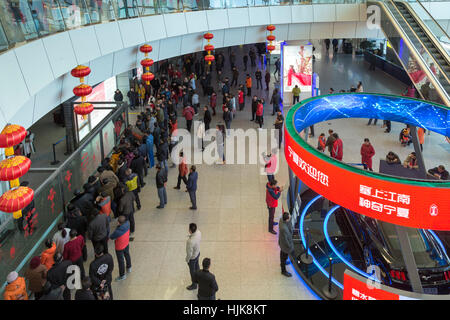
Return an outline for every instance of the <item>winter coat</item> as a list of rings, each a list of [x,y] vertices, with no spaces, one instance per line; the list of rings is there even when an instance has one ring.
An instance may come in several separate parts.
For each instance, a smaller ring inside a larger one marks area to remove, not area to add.
[[[28,295],[27,293],[25,279],[22,277],[18,277],[16,280],[8,284],[5,289],[4,294],[4,300],[28,300]]]
[[[49,269],[53,266],[54,262],[54,255],[56,252],[56,243],[53,242],[52,247],[45,250],[41,253],[41,264],[45,265],[47,269]]]
[[[276,188],[271,187],[269,183],[267,183],[266,188],[266,203],[269,208],[274,208],[278,207],[278,200],[281,195],[281,192],[279,187],[274,187]]]
[[[115,249],[116,251],[120,251],[124,249],[129,245],[130,225],[129,221],[125,221],[123,224],[118,226],[114,232],[110,235],[110,239],[114,240],[115,242]]]
[[[135,196],[133,192],[128,191],[119,199],[118,210],[120,215],[123,215],[127,217],[135,211],[134,206]]]
[[[198,174],[197,172],[192,172],[190,173],[189,173],[187,182],[187,186],[186,186],[188,191],[195,191],[197,190],[197,186]]]
[[[93,220],[90,223],[87,230],[88,238],[94,241],[100,241],[107,237],[109,233],[109,220],[107,216],[103,214],[97,214]]]
[[[282,218],[279,221],[279,245],[282,252],[289,254],[293,252],[294,251],[293,238],[293,230],[291,221],[284,222]]]
[[[375,151],[372,145],[371,144],[367,145],[364,142],[361,147],[360,154],[361,152],[362,162],[363,164],[367,164],[370,169],[372,166],[372,158],[375,154]]]
[[[332,154],[331,156],[336,159],[342,161],[343,157],[343,143],[341,139],[339,138],[334,141],[332,149]]]

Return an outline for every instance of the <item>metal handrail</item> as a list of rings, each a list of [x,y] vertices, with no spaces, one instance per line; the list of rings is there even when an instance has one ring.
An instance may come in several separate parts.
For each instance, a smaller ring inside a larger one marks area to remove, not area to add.
[[[439,51],[446,61],[449,66],[450,64],[450,58],[446,50],[442,48],[440,42],[433,33],[424,22],[421,18],[417,16],[417,15],[411,6],[406,2],[402,2],[407,8],[409,12],[412,16],[414,19],[416,23],[418,23],[421,28],[424,32],[428,38],[435,46]],[[450,79],[445,70],[444,69],[442,74],[443,74],[449,83],[450,83]],[[430,17],[434,19],[434,18],[430,16]],[[411,27],[409,24],[408,25]]]
[[[447,33],[442,27],[434,18],[423,5],[420,0],[414,0],[417,1],[424,10],[431,18],[441,30],[445,35],[446,36],[450,39],[450,37]],[[409,3],[408,4],[409,6]]]
[[[383,7],[387,14],[387,16],[391,23],[402,38],[409,40],[404,42],[408,47],[411,53],[414,57],[422,66],[423,71],[425,72],[435,88],[439,88],[438,92],[445,104],[450,106],[450,97],[437,79],[433,72],[431,72],[426,62],[424,61],[422,55],[418,54],[417,49],[409,42],[412,42],[408,36],[405,33],[394,17],[391,11],[385,3],[380,1],[376,1]],[[397,56],[402,66],[406,71],[407,69],[402,60]],[[389,38],[382,28],[381,30],[384,34],[386,39],[390,39]],[[423,44],[419,38],[419,42],[423,45]],[[394,5],[395,9],[398,10],[398,8]],[[400,12],[400,14],[404,20],[403,17]],[[434,58],[430,54],[430,57]]]
[[[393,6],[404,22],[406,23],[408,27],[414,35],[416,39],[431,58],[435,61],[437,61],[436,60],[427,47],[417,35],[414,30],[410,24],[402,14],[394,1],[395,0],[388,0]],[[440,70],[440,74],[444,76],[448,83],[450,84],[450,80],[447,75],[445,69],[444,71],[440,65],[441,64],[436,63],[436,65],[439,69]],[[416,21],[421,26],[423,31],[427,34],[427,35],[430,41],[431,39],[429,38],[434,38],[434,36],[430,36],[427,31],[422,25],[422,24],[417,21],[421,19],[418,19],[414,14],[413,17]],[[427,70],[429,66],[425,63]],[[444,90],[447,93],[450,97],[450,93],[449,93]],[[439,47],[441,47],[439,45],[438,50],[441,51]],[[399,27],[403,29],[400,25]],[[411,41],[409,37],[407,38]],[[410,13],[412,13],[411,11],[410,9]]]

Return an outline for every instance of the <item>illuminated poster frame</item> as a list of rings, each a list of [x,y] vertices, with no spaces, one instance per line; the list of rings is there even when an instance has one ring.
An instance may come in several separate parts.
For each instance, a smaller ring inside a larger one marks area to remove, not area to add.
[[[300,131],[317,122],[339,118],[361,118],[372,117],[424,126],[427,129],[446,135],[449,131],[450,108],[418,100],[390,95],[347,93],[314,97],[303,101],[288,112],[285,124],[285,156],[289,166],[298,177],[313,190],[335,203],[358,213],[390,223],[408,227],[437,230],[450,230],[450,182],[435,180],[415,180],[389,176],[361,170],[325,155],[314,148],[301,138]],[[416,104],[416,108],[410,107]]]

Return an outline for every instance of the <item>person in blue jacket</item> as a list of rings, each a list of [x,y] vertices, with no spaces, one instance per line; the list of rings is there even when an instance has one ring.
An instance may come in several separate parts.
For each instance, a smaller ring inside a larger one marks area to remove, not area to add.
[[[119,224],[114,232],[108,237],[112,240],[115,240],[115,249],[119,267],[119,275],[116,279],[116,281],[120,281],[126,279],[124,258],[126,262],[127,273],[131,273],[131,259],[129,251],[129,241],[134,239],[130,239],[130,224],[126,217],[122,215],[118,219]]]
[[[196,171],[196,166],[192,165],[190,169],[190,174],[189,172],[187,183],[187,187],[192,205],[189,209],[193,210],[197,210],[196,199],[196,194],[197,186],[198,174]]]
[[[146,140],[147,149],[148,153],[148,158],[150,166],[151,169],[154,165],[154,154],[153,147],[154,143],[153,139],[154,139],[152,134],[149,134]]]

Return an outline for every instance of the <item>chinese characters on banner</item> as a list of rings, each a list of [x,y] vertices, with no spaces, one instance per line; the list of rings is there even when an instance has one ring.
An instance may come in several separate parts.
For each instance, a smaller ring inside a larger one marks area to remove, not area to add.
[[[315,180],[320,182],[323,186],[328,186],[328,176],[323,173],[300,158],[297,153],[296,153],[291,149],[293,148],[288,147],[289,152],[289,156],[296,165],[302,170]]]
[[[344,283],[343,300],[399,300],[400,296],[396,294],[380,289],[370,286],[365,282],[359,280],[348,274],[352,272],[346,271],[344,274]]]
[[[360,214],[387,222],[407,227],[437,230],[450,230],[450,183],[441,182],[412,182],[406,179],[388,179],[382,176],[375,176],[332,159],[324,159],[321,153],[317,153],[305,146],[292,137],[289,130],[285,126],[285,158],[292,171],[303,183],[316,192],[336,204]]]
[[[364,207],[373,211],[377,213],[381,213],[389,215],[395,214],[399,217],[409,219],[409,206],[411,202],[410,199],[410,195],[397,193],[396,192],[386,191],[368,186],[360,185],[359,188],[360,197],[359,198],[359,206]]]

